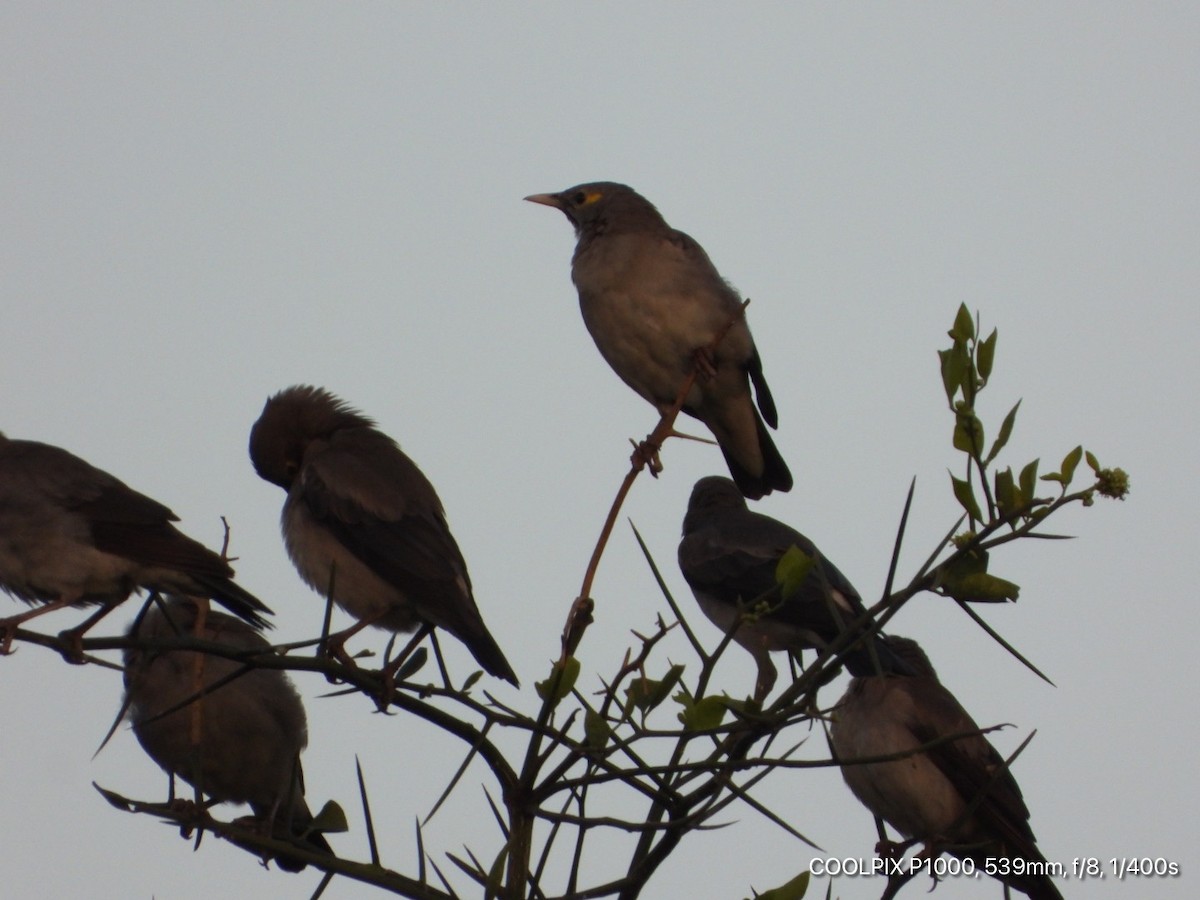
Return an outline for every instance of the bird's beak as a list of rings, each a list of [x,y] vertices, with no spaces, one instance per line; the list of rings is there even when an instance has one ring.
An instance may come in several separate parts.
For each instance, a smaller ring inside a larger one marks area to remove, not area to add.
[[[559,209],[563,208],[561,197],[557,194],[547,193],[545,194],[536,194],[525,197],[524,200],[535,203]]]

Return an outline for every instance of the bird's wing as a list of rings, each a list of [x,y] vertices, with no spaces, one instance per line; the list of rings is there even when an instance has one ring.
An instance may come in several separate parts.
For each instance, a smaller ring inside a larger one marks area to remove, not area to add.
[[[465,561],[448,527],[442,508],[431,484],[412,461],[382,435],[359,434],[351,440],[335,440],[318,453],[309,453],[301,473],[302,497],[311,515],[350,551],[381,578],[403,590],[418,607],[424,602],[436,602],[446,591],[461,597],[460,578],[470,592]]]
[[[1006,768],[1004,760],[983,734],[977,734],[935,747],[927,752],[928,757],[951,783],[967,804],[976,803],[974,815],[984,826],[989,835],[1004,842],[1007,847],[1027,858],[1040,858],[1028,823],[1029,813],[1016,780]],[[948,690],[934,678],[920,677],[897,682],[919,692],[914,698],[914,705],[918,712],[909,726],[915,738],[923,744],[951,734],[979,731],[978,726]]]
[[[845,602],[835,599],[845,615],[862,612],[861,599],[853,586],[837,568],[822,557],[816,546],[801,533],[777,521],[750,511],[726,510],[719,513],[719,519],[695,530],[684,539],[679,548],[680,566],[689,584],[727,603],[747,602],[777,588],[776,571],[780,559],[793,545],[816,562],[800,588],[771,615],[777,620],[824,634],[837,632],[840,625],[834,621],[825,597],[827,591],[836,592]]]
[[[752,354],[746,368],[754,387],[757,404],[765,423],[774,429],[778,427],[778,415],[774,400],[764,376],[761,359],[756,346],[752,346]]]
[[[63,513],[81,516],[89,527],[96,548],[147,566],[166,567],[201,576],[224,578],[232,575],[232,568],[215,553],[178,531],[172,524],[178,519],[168,507],[133,489],[115,477],[60,448],[25,441],[21,461],[29,490],[38,502],[57,506]]]
[[[431,484],[389,438],[375,431],[336,437],[321,452],[307,454],[301,474],[302,498],[311,516],[375,574],[401,591],[422,620],[444,628],[463,641],[486,670],[517,685],[518,679],[486,627],[474,601],[465,560],[448,527],[443,509]]]
[[[666,235],[666,241],[680,256],[681,262],[685,263],[688,270],[704,280],[708,284],[717,283],[725,287],[730,294],[733,301],[737,304],[736,293],[721,277],[717,269],[702,246],[688,234],[675,229],[671,229]]]
[[[5,453],[15,476],[23,482],[28,495],[66,510],[86,509],[91,505],[97,506],[98,514],[116,521],[143,521],[149,518],[176,522],[176,518],[167,507],[133,490],[113,476],[59,447],[32,441],[12,441]]]
[[[721,521],[703,525],[685,536],[679,547],[679,565],[690,586],[731,604],[751,601],[772,590],[777,586],[775,571],[779,560],[789,545],[785,535],[758,528],[752,520],[731,511],[722,513]]]

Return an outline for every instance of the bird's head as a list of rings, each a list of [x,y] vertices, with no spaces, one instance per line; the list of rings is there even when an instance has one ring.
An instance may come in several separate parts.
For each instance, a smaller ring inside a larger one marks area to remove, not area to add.
[[[611,182],[596,182],[578,185],[557,193],[527,195],[525,200],[561,210],[575,228],[577,236],[609,230],[615,224],[624,227],[641,223],[657,226],[664,225],[662,218],[650,202],[627,185]]]
[[[306,385],[298,385],[286,389],[269,398],[250,435],[249,453],[256,472],[265,480],[289,490],[301,468],[307,448],[314,441],[330,438],[336,431],[347,428],[374,427],[374,422],[325,389]]]

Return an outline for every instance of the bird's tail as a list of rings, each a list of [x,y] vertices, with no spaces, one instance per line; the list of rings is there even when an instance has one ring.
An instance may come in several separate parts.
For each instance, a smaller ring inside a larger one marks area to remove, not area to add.
[[[758,499],[774,490],[786,492],[793,487],[793,479],[787,465],[774,443],[761,417],[755,412],[757,440],[762,460],[762,471],[757,476],[751,472],[727,450],[725,442],[721,442],[721,448],[732,478],[745,497],[752,499]]]
[[[1004,883],[1012,888],[1025,894],[1032,900],[1063,900],[1063,896],[1043,867],[1040,874],[1033,874],[1011,875],[1003,879]],[[1048,865],[1046,860],[1036,849],[1031,853],[1023,854],[1024,859],[1016,859],[1012,862],[1026,862],[1026,873],[1035,869],[1036,864]]]
[[[268,629],[274,626],[261,614],[274,615],[273,611],[256,597],[241,587],[229,578],[204,574],[193,574],[192,578],[203,588],[203,593],[215,600],[231,613],[259,630]]]
[[[331,855],[335,855],[333,849],[321,832],[313,832],[305,833],[314,818],[304,799],[301,797],[296,800],[289,823],[282,821],[277,821],[274,828],[275,837],[296,841],[302,848],[315,852]],[[301,861],[280,856],[276,858],[276,863],[280,870],[293,873],[303,871],[307,864]],[[287,818],[280,815],[280,819]]]
[[[514,685],[519,687],[518,678],[497,643],[481,622],[479,628],[473,629],[471,634],[460,636],[476,660],[489,674],[503,679]]]

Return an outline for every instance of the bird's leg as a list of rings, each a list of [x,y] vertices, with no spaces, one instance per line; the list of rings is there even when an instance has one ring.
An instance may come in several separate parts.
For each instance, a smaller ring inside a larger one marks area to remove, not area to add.
[[[67,642],[69,646],[62,651],[63,658],[70,663],[79,665],[84,664],[82,641],[83,635],[101,620],[115,609],[118,604],[109,603],[103,605],[87,619],[76,627],[60,632],[59,639]]]
[[[777,670],[770,658],[769,652],[764,646],[760,651],[754,654],[756,659],[758,672],[754,696],[754,700],[761,706],[772,689],[777,679]]]
[[[422,641],[432,632],[432,626],[424,622],[402,650],[391,661],[386,661],[381,671],[383,685],[378,702],[380,711],[386,711],[390,705],[391,701],[396,689],[396,678],[397,674]]]
[[[58,599],[10,617],[0,619],[0,655],[7,655],[11,653],[11,646],[18,627],[25,622],[41,616],[47,613],[70,606],[76,599],[62,597]]]

